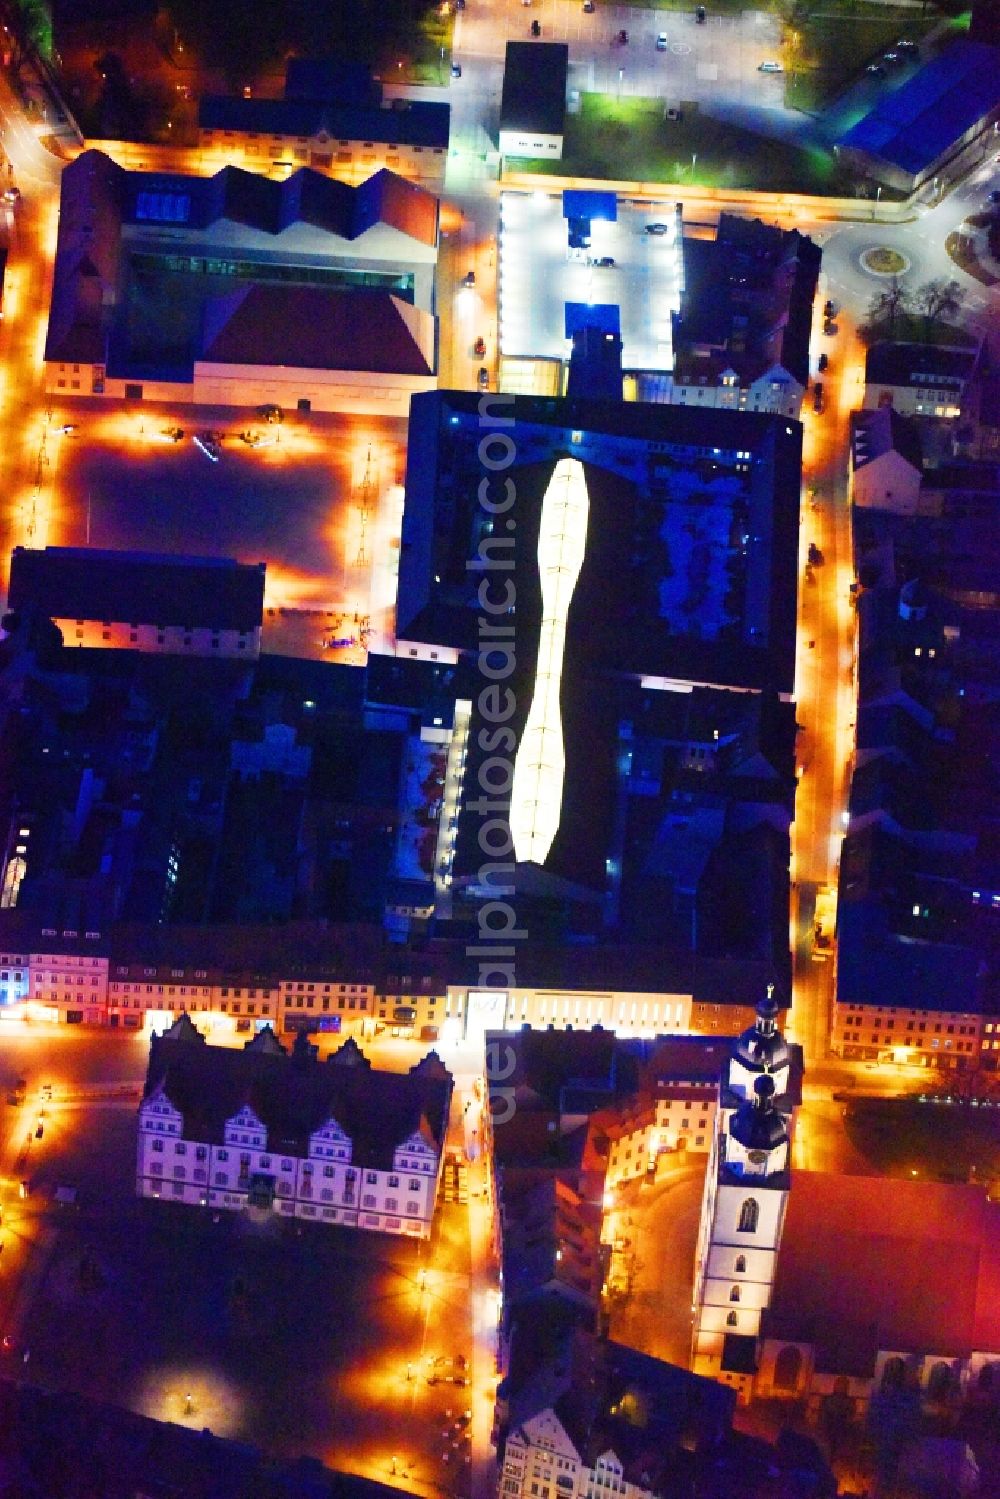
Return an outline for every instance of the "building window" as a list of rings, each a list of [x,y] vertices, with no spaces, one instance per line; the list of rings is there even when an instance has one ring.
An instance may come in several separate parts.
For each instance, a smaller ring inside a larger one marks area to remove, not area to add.
[[[737,1227],[739,1232],[753,1233],[757,1229],[759,1214],[759,1205],[756,1199],[748,1198],[742,1203]]]
[[[741,1298],[740,1288],[737,1284],[731,1287],[730,1294],[730,1302],[739,1302]]]
[[[738,1317],[736,1311],[730,1311],[727,1316],[727,1326],[734,1327],[738,1326]]]
[[[743,1255],[739,1255],[736,1259],[734,1269],[734,1273],[745,1273],[747,1268],[746,1263],[746,1257]]]

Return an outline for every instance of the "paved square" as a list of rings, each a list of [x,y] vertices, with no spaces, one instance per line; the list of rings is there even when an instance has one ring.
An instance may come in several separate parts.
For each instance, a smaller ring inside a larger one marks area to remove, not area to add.
[[[284,423],[268,425],[249,410],[88,402],[67,403],[54,412],[46,446],[53,476],[54,508],[46,537],[34,542],[227,557],[268,564],[266,603],[367,611],[373,537],[378,506],[403,474],[406,428],[398,419],[287,413]],[[206,429],[223,434],[220,461],[211,462],[192,439]],[[65,437],[54,430],[63,422],[76,423],[77,433]],[[183,429],[184,437],[175,443],[165,435],[171,427]],[[254,433],[255,445],[240,440],[242,432]]]
[[[312,1454],[331,1465],[391,1482],[395,1456],[398,1480],[414,1493],[467,1490],[469,1470],[462,1412],[472,1405],[472,1389],[427,1381],[432,1357],[471,1356],[468,1208],[443,1207],[428,1246],[383,1236],[223,1214],[214,1222],[213,1214],[134,1198],[135,1103],[56,1102],[47,1113],[44,1152],[33,1165],[38,1186],[20,1212],[36,1217],[31,1303],[19,1322],[18,1348],[0,1359],[3,1374],[25,1374],[44,1387],[74,1389],[155,1416],[254,1443],[277,1455]],[[81,1208],[59,1208],[53,1200],[54,1184],[67,1179],[79,1187]],[[17,1233],[18,1204],[8,1202],[6,1234]]]

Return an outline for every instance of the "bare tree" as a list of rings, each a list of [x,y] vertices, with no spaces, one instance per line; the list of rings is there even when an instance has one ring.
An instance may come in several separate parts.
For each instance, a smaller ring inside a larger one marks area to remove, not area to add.
[[[881,338],[895,339],[900,319],[909,312],[909,295],[900,284],[898,278],[893,276],[871,300],[866,319],[859,332],[867,344]]]
[[[961,310],[965,295],[964,290],[955,279],[935,278],[921,285],[914,295],[914,305],[923,318],[925,338],[929,342],[935,321],[941,319],[946,320],[957,316]]]

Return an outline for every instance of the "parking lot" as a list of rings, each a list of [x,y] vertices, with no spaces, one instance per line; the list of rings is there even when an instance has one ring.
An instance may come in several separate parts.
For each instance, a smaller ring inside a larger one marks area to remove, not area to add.
[[[646,225],[662,216],[647,206],[618,200],[616,223],[594,218],[590,224],[591,246],[571,258],[562,196],[539,193],[504,193],[501,203],[500,351],[507,357],[565,358],[570,345],[567,335],[567,304],[576,304],[604,326],[608,315],[622,334],[624,368],[667,371],[673,368],[671,314],[679,305],[680,268],[672,214],[663,233],[646,233]]]

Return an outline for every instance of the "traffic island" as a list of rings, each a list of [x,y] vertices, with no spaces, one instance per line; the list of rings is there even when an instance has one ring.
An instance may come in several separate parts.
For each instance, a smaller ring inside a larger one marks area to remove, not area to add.
[[[880,246],[863,251],[859,259],[863,269],[872,275],[893,277],[904,274],[911,267],[911,261],[904,254],[890,247]]]

